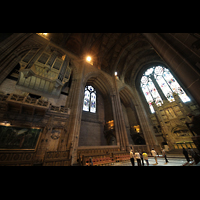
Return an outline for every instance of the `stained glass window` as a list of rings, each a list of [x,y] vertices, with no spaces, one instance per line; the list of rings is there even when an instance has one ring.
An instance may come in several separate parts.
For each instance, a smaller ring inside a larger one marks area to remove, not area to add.
[[[90,112],[95,113],[96,111],[96,94],[94,93],[92,93],[91,96],[90,108]]]
[[[90,93],[87,89],[85,92],[83,107],[84,112],[85,111],[89,111],[90,95]]]
[[[190,100],[190,98],[186,95],[185,91],[184,91],[176,80],[173,76],[169,71],[169,70],[165,68],[163,76],[165,80],[166,80],[170,87],[173,92],[178,93],[179,96],[183,102],[191,101]]]
[[[161,106],[162,100],[154,84],[150,78],[149,77],[149,81],[147,85],[151,94],[153,98],[155,103],[157,104],[155,105]]]
[[[147,102],[148,102],[150,109],[153,114],[154,110],[152,105],[153,99],[150,92],[149,91],[148,87],[146,86],[148,85],[145,85],[141,84],[141,87]]]
[[[190,100],[190,99],[171,73],[167,68],[160,66],[155,66],[146,70],[141,79],[141,88],[152,113],[155,112],[153,108],[152,103],[153,101],[158,106],[162,106],[163,101],[158,91],[158,90],[157,86],[158,87],[162,90],[159,90],[160,91],[164,94],[168,101],[172,102],[173,100],[174,102],[173,92],[177,93],[183,102],[191,101]]]
[[[84,111],[88,111],[94,113],[96,113],[96,90],[91,86],[86,86],[85,89],[85,93],[83,105],[83,109]]]

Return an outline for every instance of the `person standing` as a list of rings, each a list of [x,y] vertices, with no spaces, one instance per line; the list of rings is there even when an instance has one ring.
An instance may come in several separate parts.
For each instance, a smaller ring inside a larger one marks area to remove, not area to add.
[[[142,150],[139,150],[141,161],[142,166],[144,166],[143,155],[141,151]]]
[[[193,149],[189,148],[188,149],[188,154],[192,157],[193,161],[195,157],[195,153]]]
[[[190,161],[187,150],[183,147],[183,153],[188,163]]]
[[[166,161],[166,163],[168,163],[168,159],[167,159],[165,150],[161,148],[162,154]]]
[[[130,160],[132,164],[133,167],[134,165],[134,156],[132,148],[130,151]]]
[[[135,153],[135,157],[137,161],[139,167],[140,165],[141,167],[141,162],[140,153],[136,150]]]
[[[147,153],[143,152],[142,156],[143,154],[143,158],[146,162],[147,166],[149,166],[148,157]]]
[[[90,157],[89,162],[89,166],[93,166],[93,159],[94,158]]]
[[[157,155],[156,151],[152,148],[151,152],[153,157],[154,157],[154,158],[156,162],[156,164],[158,164],[157,159]]]

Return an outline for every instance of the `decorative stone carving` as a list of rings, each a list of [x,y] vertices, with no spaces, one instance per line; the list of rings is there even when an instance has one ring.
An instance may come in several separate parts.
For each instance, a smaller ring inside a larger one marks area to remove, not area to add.
[[[51,138],[55,140],[57,140],[60,136],[61,130],[52,130],[51,134]]]
[[[182,102],[178,95],[174,93],[173,93],[175,100],[174,102],[163,101],[163,102],[162,106],[158,107],[156,105],[153,101],[152,104],[156,112],[150,116],[151,119],[154,126],[160,126],[161,130],[157,133],[156,132],[157,137],[163,136],[163,140],[159,139],[161,143],[166,141],[169,145],[171,150],[172,149],[174,148],[174,144],[177,148],[177,144],[183,144],[188,142],[192,144],[194,144],[191,138],[193,135],[188,124],[191,124],[191,122],[188,123],[189,119],[187,115],[190,111],[191,112],[199,113],[199,109],[197,105],[195,107],[194,104],[196,103],[191,102],[187,103],[187,105],[180,103]],[[182,148],[182,145],[179,145],[180,148]]]

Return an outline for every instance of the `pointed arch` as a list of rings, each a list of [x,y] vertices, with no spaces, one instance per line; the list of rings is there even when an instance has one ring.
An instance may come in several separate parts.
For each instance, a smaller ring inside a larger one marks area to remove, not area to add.
[[[119,94],[122,101],[124,105],[132,108],[133,109],[135,107],[134,102],[135,102],[134,98],[135,99],[133,95],[132,94],[131,90],[126,86],[119,89]]]
[[[185,92],[176,79],[172,74],[169,69],[161,65],[154,65],[152,66],[147,68],[144,72],[140,77],[140,86],[143,94],[148,104],[152,114],[153,113],[155,112],[151,102],[155,102],[156,106],[160,106],[163,104],[163,100],[167,100],[166,99],[170,102],[174,101],[173,93],[177,93],[183,102],[184,103],[190,101],[190,99]]]
[[[83,81],[83,85],[85,86],[90,84],[94,87],[99,89],[104,97],[105,96],[115,93],[114,92],[114,87],[112,81],[112,80],[109,75],[106,74],[100,71],[94,71],[96,72],[91,72],[86,75]]]

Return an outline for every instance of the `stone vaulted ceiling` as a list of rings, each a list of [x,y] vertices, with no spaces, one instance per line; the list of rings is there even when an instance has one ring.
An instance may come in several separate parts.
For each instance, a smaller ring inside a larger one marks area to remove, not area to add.
[[[93,59],[94,65],[98,67],[102,70],[112,75],[117,70],[119,78],[127,83],[129,83],[133,77],[138,68],[150,62],[155,61],[161,60],[160,58],[152,47],[141,33],[49,33],[49,36],[53,42],[66,49],[83,58],[87,55],[91,55]]]

